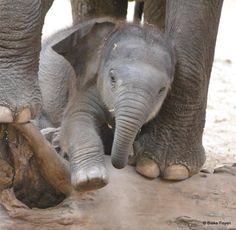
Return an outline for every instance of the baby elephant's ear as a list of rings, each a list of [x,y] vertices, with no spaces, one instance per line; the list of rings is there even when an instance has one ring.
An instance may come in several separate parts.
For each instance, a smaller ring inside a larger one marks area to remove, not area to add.
[[[90,82],[96,78],[96,74],[98,70],[100,61],[100,49],[105,39],[111,31],[115,28],[115,24],[112,20],[104,19],[96,19],[85,22],[83,22],[65,33],[69,33],[64,39],[60,41],[52,47],[57,53],[63,56],[70,62],[76,72],[78,85],[83,87],[86,83]]]

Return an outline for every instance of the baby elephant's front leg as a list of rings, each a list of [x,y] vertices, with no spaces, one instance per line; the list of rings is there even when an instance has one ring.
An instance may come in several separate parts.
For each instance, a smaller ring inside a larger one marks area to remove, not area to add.
[[[91,87],[83,93],[79,92],[70,100],[63,119],[60,135],[60,145],[64,151],[68,152],[71,169],[71,182],[74,188],[78,191],[86,191],[100,188],[104,186],[108,183],[108,174],[105,166],[103,145],[99,133],[99,128],[102,122],[105,121],[106,113],[100,101],[95,87]]]

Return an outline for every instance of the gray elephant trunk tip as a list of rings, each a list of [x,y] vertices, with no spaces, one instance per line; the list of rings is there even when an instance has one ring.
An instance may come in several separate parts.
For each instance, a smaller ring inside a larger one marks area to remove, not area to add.
[[[114,157],[113,155],[111,158],[112,164],[115,168],[119,169],[123,169],[127,164],[128,160],[129,159],[125,160],[122,158],[122,159],[117,157],[117,156]]]

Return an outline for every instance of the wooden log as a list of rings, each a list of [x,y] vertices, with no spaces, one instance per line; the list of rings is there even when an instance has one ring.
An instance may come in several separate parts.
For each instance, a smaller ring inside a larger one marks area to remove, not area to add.
[[[26,124],[15,124],[13,125],[26,139],[28,143],[32,148],[34,152],[36,160],[43,176],[48,182],[51,185],[57,190],[65,194],[69,195],[72,189],[70,181],[70,174],[69,163],[64,159],[58,155],[54,149],[35,126],[31,122]]]

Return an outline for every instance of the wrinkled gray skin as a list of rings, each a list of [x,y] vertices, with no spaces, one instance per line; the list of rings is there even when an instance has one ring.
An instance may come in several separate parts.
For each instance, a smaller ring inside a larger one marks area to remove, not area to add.
[[[64,39],[69,31],[69,29],[66,31],[58,31],[55,35],[48,38],[42,42],[42,48],[40,53],[39,72],[39,85],[41,90],[42,98],[42,113],[35,120],[36,125],[41,129],[49,127],[59,127],[61,123],[64,110],[70,97],[70,96],[74,94],[73,89],[74,89],[73,84],[75,81],[76,76],[73,68],[69,62],[64,58],[57,54],[52,48],[53,45]]]
[[[81,24],[67,33],[67,37],[53,46],[54,50],[61,54],[71,63],[75,70],[77,78],[75,85],[77,86],[76,92],[70,98],[62,121],[62,125],[60,133],[60,144],[63,150],[69,154],[72,173],[71,177],[72,183],[77,190],[93,189],[104,186],[108,181],[108,175],[104,162],[104,151],[100,133],[102,125],[115,117],[115,135],[112,148],[112,163],[117,168],[123,168],[127,163],[129,154],[131,153],[134,140],[138,132],[143,125],[157,114],[167,94],[173,79],[175,60],[172,46],[164,36],[157,30],[149,26],[142,27],[135,25],[131,25],[124,23],[120,25],[116,25],[113,21],[107,21],[107,19],[98,19],[89,21]]]
[[[141,20],[142,18],[142,14],[143,14],[145,22],[152,24],[157,25],[159,28],[164,30],[165,24],[166,5],[167,1],[165,0],[136,0],[135,3],[134,16],[134,20]]]
[[[40,44],[43,21],[47,11],[50,7],[52,3],[52,0],[42,0],[27,1],[23,0],[15,1],[1,0],[0,5],[0,88],[0,122],[10,122],[14,121],[19,122],[25,122],[34,117],[38,113],[41,106],[41,96],[37,79],[38,71]]]
[[[144,0],[144,18],[150,23],[154,23],[160,28],[164,28],[165,32],[175,42],[176,56],[177,62],[174,80],[171,90],[166,99],[157,117],[143,128],[134,146],[136,157],[135,162],[137,166],[147,159],[153,159],[158,166],[159,170],[159,174],[162,178],[170,180],[183,180],[199,172],[205,161],[205,155],[204,148],[202,144],[202,138],[205,122],[206,109],[208,88],[213,60],[216,39],[223,0],[198,1],[192,0],[187,1],[177,0],[163,0],[157,1],[153,0]],[[141,174],[149,177],[150,173],[146,172],[142,168]],[[147,168],[152,164],[147,163],[145,168]],[[160,4],[158,8],[155,7]]]
[[[152,159],[160,170],[160,175],[164,178],[178,180],[184,179],[198,172],[203,164],[205,159],[202,143],[202,137],[205,121],[205,115],[208,87],[213,59],[217,32],[223,0],[198,1],[194,0],[166,0],[165,15],[154,7],[165,1],[146,0],[144,7],[144,18],[149,22],[156,20],[154,16],[161,15],[157,20],[162,23],[155,23],[161,27],[165,25],[165,32],[175,43],[177,62],[174,80],[170,91],[157,117],[143,128],[135,143],[136,162],[138,167],[143,159]],[[27,1],[23,0],[15,1],[1,0],[0,5],[0,117],[0,122],[26,122],[37,114],[41,104],[41,98],[37,78],[41,33],[44,16],[52,1],[41,1],[37,0]],[[157,12],[151,13],[146,9],[153,9]],[[144,168],[148,169],[151,164],[147,163]],[[148,8],[147,1],[154,5]],[[148,176],[142,169],[140,174]],[[182,168],[176,171],[176,167]]]

